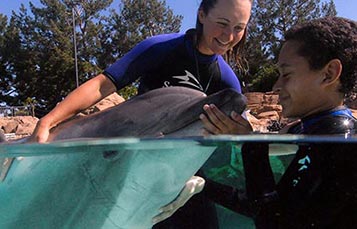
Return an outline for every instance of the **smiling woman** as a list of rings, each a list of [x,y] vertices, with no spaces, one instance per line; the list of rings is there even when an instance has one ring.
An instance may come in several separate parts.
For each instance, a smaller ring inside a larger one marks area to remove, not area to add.
[[[241,93],[240,82],[232,69],[222,56],[229,52],[233,62],[237,62],[238,66],[242,68],[241,61],[244,57],[240,51],[245,44],[246,31],[252,5],[251,0],[202,0],[197,15],[197,28],[188,31],[184,34],[175,33],[169,34],[163,34],[148,38],[140,43],[97,76],[89,80],[72,92],[50,112],[39,121],[31,139],[38,142],[47,142],[51,129],[60,123],[112,93],[124,87],[137,80],[139,81],[138,94],[143,94],[155,89],[166,87],[178,86],[190,88],[201,91],[208,95],[229,88]],[[202,197],[188,209],[182,210],[183,214],[179,215],[168,222],[164,222],[163,228],[216,228],[214,208]],[[236,132],[235,128],[240,128],[230,116],[222,113],[224,119],[227,123],[228,130],[220,129],[221,133]],[[198,211],[201,217],[196,216]],[[215,120],[212,116],[209,120]]]
[[[242,39],[245,34],[246,28],[250,15],[251,1],[247,0],[241,1],[218,1],[213,9],[209,11],[208,6],[209,4],[202,4],[198,13],[197,30],[198,28],[198,48],[200,52],[207,55],[211,55],[215,53],[224,54],[230,49],[234,48]]]

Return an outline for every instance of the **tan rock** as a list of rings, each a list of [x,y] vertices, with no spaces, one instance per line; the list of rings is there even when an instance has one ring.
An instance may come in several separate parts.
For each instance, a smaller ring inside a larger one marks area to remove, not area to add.
[[[262,104],[264,100],[264,93],[258,92],[251,92],[243,94],[245,95],[248,101],[248,104],[252,105],[253,104]]]
[[[4,117],[0,118],[0,128],[4,130],[4,133],[15,133],[21,135],[28,135],[32,134],[38,120],[38,118],[30,116],[16,116],[14,117]]]
[[[100,101],[94,105],[82,112],[80,112],[86,115],[100,111],[104,110],[108,108],[119,104],[125,101],[125,99],[115,92]]]
[[[247,119],[250,123],[252,125],[253,131],[263,132],[267,132],[268,120],[258,119],[253,115],[248,112],[247,115]]]
[[[264,104],[256,108],[255,112],[258,114],[271,111],[275,111],[280,115],[282,111],[282,109],[281,105],[273,104],[272,105],[268,104]]]
[[[2,128],[4,131],[4,133],[14,133],[16,131],[18,124],[17,122],[7,122]]]
[[[38,121],[38,118],[30,116],[16,116],[12,117],[0,117],[0,127],[6,134],[10,133],[14,133],[18,136],[22,137],[31,135]],[[84,114],[79,114],[81,115],[88,114],[103,110],[110,107],[117,105],[124,101],[124,99],[116,93],[113,93],[85,111]]]
[[[259,113],[257,116],[258,119],[265,119],[272,120],[276,120],[276,121],[280,119],[279,113],[275,111],[267,111],[265,112]]]
[[[276,94],[272,93],[268,93],[264,95],[263,98],[263,100],[264,98],[263,103],[268,104],[274,104],[274,105],[278,104],[278,102],[279,96]]]

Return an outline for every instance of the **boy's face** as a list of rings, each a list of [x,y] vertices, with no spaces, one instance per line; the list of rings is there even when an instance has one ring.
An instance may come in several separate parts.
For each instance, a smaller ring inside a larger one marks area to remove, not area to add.
[[[287,41],[283,46],[280,52],[279,57],[278,66],[280,75],[279,78],[275,84],[273,89],[279,94],[279,101],[283,108],[283,116],[291,118],[302,118],[309,115],[325,110],[329,100],[323,92],[321,82],[323,78],[323,74],[322,70],[311,70],[308,61],[303,57],[297,54],[297,51],[299,47],[299,43],[295,41]]]

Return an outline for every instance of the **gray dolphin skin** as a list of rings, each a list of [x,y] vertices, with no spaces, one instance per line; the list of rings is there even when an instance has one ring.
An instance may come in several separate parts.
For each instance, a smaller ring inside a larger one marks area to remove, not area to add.
[[[95,114],[70,120],[57,126],[50,134],[50,143],[46,144],[29,143],[19,144],[0,144],[0,151],[9,156],[23,150],[22,158],[15,158],[4,181],[0,183],[0,228],[34,228],[38,229],[57,228],[97,228],[147,229],[152,227],[151,218],[158,214],[159,208],[175,199],[187,180],[199,169],[215,150],[217,146],[200,144],[199,141],[179,138],[201,135],[203,126],[198,115],[204,112],[202,108],[204,104],[214,104],[227,114],[234,110],[240,114],[245,108],[245,97],[233,90],[228,89],[209,96],[191,89],[175,87],[154,90],[133,98],[117,106]],[[26,156],[26,152],[36,151],[37,156]],[[166,137],[155,140],[160,133]],[[95,139],[103,143],[94,145]],[[110,144],[108,137],[115,142]],[[126,139],[117,137],[136,137]],[[138,140],[131,143],[130,139]]]
[[[2,131],[1,129],[0,131],[0,143],[6,141],[5,136]]]

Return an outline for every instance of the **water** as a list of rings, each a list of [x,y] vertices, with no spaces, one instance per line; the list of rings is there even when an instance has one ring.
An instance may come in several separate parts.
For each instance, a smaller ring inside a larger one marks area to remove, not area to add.
[[[270,142],[270,160],[276,180],[279,180],[296,151],[299,144],[333,142],[341,144],[357,144],[357,138],[291,135],[265,135],[253,136],[215,136],[204,138],[149,139],[127,138],[93,139],[82,139],[44,144],[0,144],[0,161],[15,157],[5,179],[0,185],[0,228],[147,228],[151,227],[151,217],[158,213],[158,208],[166,204],[176,197],[184,184],[201,166],[208,177],[219,182],[244,189],[244,177],[240,149],[243,142]],[[235,228],[254,228],[251,220],[217,205],[220,224],[222,229]]]

